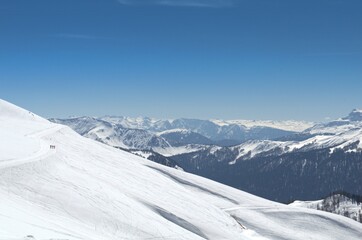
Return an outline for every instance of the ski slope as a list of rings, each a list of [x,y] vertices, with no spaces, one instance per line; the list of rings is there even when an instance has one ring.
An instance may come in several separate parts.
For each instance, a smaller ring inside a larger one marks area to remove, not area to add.
[[[25,134],[23,138],[15,137],[11,139],[12,146],[16,146],[16,150],[11,148],[7,148],[3,158],[1,158],[0,165],[0,169],[9,167],[13,167],[19,165],[39,160],[47,157],[55,153],[56,149],[52,150],[51,151],[49,141],[45,141],[41,138],[52,134],[64,127],[60,125],[55,125],[48,128],[41,130],[36,131],[32,133]],[[25,151],[22,151],[22,146],[25,146]],[[4,136],[10,136],[6,132]],[[1,149],[6,145],[2,145]],[[31,152],[31,149],[36,151]]]
[[[96,141],[82,137],[69,128],[49,122],[27,111],[1,100],[0,109],[0,240],[18,240],[30,235],[39,240],[61,239],[78,240],[163,239],[230,239],[297,239],[335,240],[340,239],[358,240],[362,235],[362,225],[352,220],[337,215],[275,203],[197,176],[159,165],[123,151],[110,147]],[[55,145],[57,150],[49,149],[49,145]]]
[[[289,205],[291,206],[302,207],[312,209],[317,209],[323,211],[329,212],[351,218],[358,222],[362,223],[362,203],[355,200],[344,195],[340,193],[337,193],[320,200],[310,201],[295,201]]]

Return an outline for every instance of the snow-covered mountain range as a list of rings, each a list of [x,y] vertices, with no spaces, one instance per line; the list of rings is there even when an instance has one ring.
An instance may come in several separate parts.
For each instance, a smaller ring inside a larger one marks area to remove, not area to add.
[[[210,178],[273,200],[285,202],[296,198],[305,200],[320,198],[333,191],[346,190],[355,194],[362,194],[362,187],[355,183],[362,181],[362,111],[355,109],[346,117],[331,122],[312,125],[311,123],[290,121],[279,122],[267,121],[253,121],[235,120],[231,121],[179,119],[173,120],[159,120],[147,118],[106,117],[98,118],[75,118],[62,120],[56,119],[51,120],[56,122],[66,124],[82,135],[111,145],[133,150],[145,150],[157,153],[174,161],[174,164],[186,171]],[[304,181],[317,183],[315,188],[308,188]],[[84,125],[89,127],[84,132]],[[165,160],[158,162],[169,162]]]
[[[352,220],[336,215],[309,209],[298,208],[269,201],[207,179],[157,164],[123,151],[81,136],[66,126],[52,123],[0,99],[0,239],[39,239],[43,240],[58,239],[76,240],[129,239],[257,239],[316,239],[320,240],[359,239],[362,234],[362,225]]]
[[[277,140],[253,140],[247,141],[239,145],[228,147],[217,147],[211,146],[205,150],[212,154],[219,154],[219,152],[227,152],[229,156],[222,159],[228,158],[229,164],[233,164],[237,161],[251,159],[259,156],[276,155],[281,155],[289,153],[306,152],[314,150],[327,149],[332,153],[339,150],[350,152],[358,152],[362,151],[362,110],[353,110],[347,117],[326,123],[317,124],[312,127],[307,129],[300,133],[284,137],[286,140],[281,139]],[[231,158],[229,154],[233,155]]]
[[[225,126],[236,125],[241,126],[244,128],[250,129],[254,127],[265,127],[287,131],[294,132],[300,132],[312,126],[313,124],[312,122],[302,121],[274,121],[244,120],[218,120],[214,119],[210,120],[188,119],[168,119],[164,120],[160,119],[145,117],[137,117],[137,118],[117,116],[105,116],[100,119],[117,124],[120,124],[126,128],[131,128],[151,130],[151,131],[158,132],[167,130],[180,128],[183,129],[200,129],[200,131],[207,131],[203,129],[207,126],[211,126],[211,128],[215,128],[212,123],[220,127]]]
[[[146,130],[140,129],[136,129],[126,128],[119,124],[116,124],[99,119],[91,117],[78,117],[80,118],[62,119],[49,119],[53,122],[63,124],[69,126],[83,136],[105,143],[111,146],[118,147],[126,149],[136,149],[149,150],[153,148],[165,148],[172,147],[164,139]]]
[[[248,140],[257,140],[274,139],[288,136],[313,125],[308,122],[286,121],[258,121],[236,120],[230,121],[186,119],[162,120],[147,118],[136,118],[107,116],[98,118],[90,117],[77,117],[66,119],[50,119],[52,122],[64,124],[70,127],[82,135],[99,141],[109,145],[126,149],[152,150],[164,155],[171,156],[177,154],[186,153],[200,150],[207,146],[213,145],[222,146],[227,146],[239,144]]]
[[[344,190],[356,194],[362,194],[362,186],[358,183],[362,182],[362,119],[360,110],[354,110],[346,117],[326,123],[318,124],[300,133],[284,137],[278,140],[254,140],[245,142],[239,145],[230,147],[210,146],[202,150],[172,157],[182,165],[185,170],[216,180],[270,199],[286,202],[292,199],[318,199],[333,191]]]

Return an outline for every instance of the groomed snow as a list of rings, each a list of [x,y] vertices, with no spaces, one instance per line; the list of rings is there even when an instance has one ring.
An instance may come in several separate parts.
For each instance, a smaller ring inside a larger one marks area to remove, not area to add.
[[[4,149],[9,149],[9,153],[0,152],[0,162],[8,159],[11,153],[15,164],[0,169],[0,239],[23,239],[28,235],[33,235],[36,239],[101,240],[140,239],[229,239],[296,239],[337,240],[341,239],[358,240],[362,234],[362,225],[349,219],[335,215],[308,209],[297,208],[268,201],[246,193],[203,178],[159,165],[136,156],[83,137],[68,128],[39,119],[32,120],[30,116],[22,115],[28,111],[9,107],[4,115],[2,109],[8,105],[1,100],[0,105],[1,121],[0,130],[7,133],[0,135],[0,142]],[[48,145],[56,145],[56,150],[39,150]],[[17,150],[22,151],[16,156]],[[8,142],[9,137],[14,139]]]
[[[307,208],[312,209],[318,209],[318,210],[330,212],[354,219],[355,221],[360,222],[362,221],[361,215],[360,214],[362,210],[362,203],[359,203],[343,195],[339,194],[335,194],[335,195],[324,198],[326,199],[311,201],[294,201],[293,203],[289,204],[290,206]]]

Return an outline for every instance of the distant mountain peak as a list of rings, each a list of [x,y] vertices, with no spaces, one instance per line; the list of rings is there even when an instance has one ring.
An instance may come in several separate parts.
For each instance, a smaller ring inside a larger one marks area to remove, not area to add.
[[[344,120],[357,121],[362,121],[362,109],[353,109],[352,111],[347,117],[343,118]]]

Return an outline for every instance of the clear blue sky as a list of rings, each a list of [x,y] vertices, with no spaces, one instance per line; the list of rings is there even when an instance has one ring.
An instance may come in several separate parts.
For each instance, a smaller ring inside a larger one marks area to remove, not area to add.
[[[362,108],[362,0],[161,0],[0,0],[0,97],[47,117],[66,117],[72,115],[125,115],[132,116],[208,118],[237,119],[300,119],[320,121],[327,117],[335,118],[345,115],[354,108]]]

